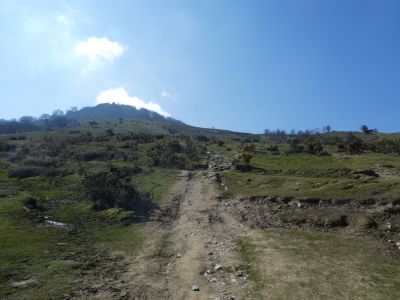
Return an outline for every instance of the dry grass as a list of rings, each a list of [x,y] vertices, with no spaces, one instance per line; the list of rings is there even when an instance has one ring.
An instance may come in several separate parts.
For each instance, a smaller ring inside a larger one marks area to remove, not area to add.
[[[400,270],[399,260],[384,252],[382,245],[375,241],[369,241],[358,238],[351,238],[332,233],[319,233],[296,230],[271,229],[264,231],[262,236],[255,235],[248,241],[254,248],[253,253],[260,253],[258,258],[252,258],[252,262],[257,262],[259,273],[255,278],[263,278],[263,289],[258,294],[260,299],[400,299],[400,280],[397,275]]]

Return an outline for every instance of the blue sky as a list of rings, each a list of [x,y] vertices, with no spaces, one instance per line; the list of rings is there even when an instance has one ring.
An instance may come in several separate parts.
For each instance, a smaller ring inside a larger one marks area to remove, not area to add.
[[[24,1],[2,0],[0,4],[0,88],[0,118],[17,118],[24,115],[38,116],[44,112],[50,113],[58,108],[65,110],[72,106],[83,107],[109,101],[114,101],[151,109],[193,125],[261,133],[265,129],[314,129],[329,124],[335,129],[358,129],[363,123],[383,131],[400,131],[399,117],[400,99],[400,1],[337,0],[333,1],[308,0],[256,1],[169,1],[103,0],[67,1]]]

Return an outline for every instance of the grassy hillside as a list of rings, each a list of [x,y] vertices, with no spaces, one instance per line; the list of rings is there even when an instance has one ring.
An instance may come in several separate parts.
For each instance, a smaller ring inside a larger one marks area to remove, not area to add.
[[[114,283],[125,269],[126,259],[146,252],[144,245],[151,240],[161,240],[158,252],[162,253],[170,242],[166,231],[160,236],[146,227],[168,195],[182,170],[205,170],[214,158],[220,195],[209,201],[226,201],[226,205],[234,203],[233,213],[236,219],[252,227],[267,229],[261,237],[238,237],[237,250],[253,284],[250,294],[255,297],[290,298],[287,286],[302,290],[305,298],[330,297],[337,294],[350,298],[397,296],[398,282],[394,275],[398,270],[397,243],[400,239],[400,163],[398,135],[335,132],[310,136],[290,136],[258,135],[195,127],[145,111],[129,110],[119,115],[121,107],[115,105],[110,113],[102,106],[66,114],[68,118],[75,117],[75,121],[58,127],[39,119],[29,130],[15,130],[14,134],[0,134],[0,299],[58,299],[73,295],[77,288],[96,290],[96,282]],[[286,278],[262,266],[282,266],[308,279]],[[334,287],[322,291],[314,274],[324,277],[323,284],[329,287],[329,280],[340,282],[345,290]],[[356,276],[370,275],[353,280],[357,287],[352,291],[347,272],[355,272]],[[293,265],[300,260],[307,267],[305,273]],[[380,250],[389,252],[390,257],[377,257]],[[388,287],[372,289],[374,283]],[[284,230],[270,229],[283,226]]]
[[[233,196],[254,196],[258,195],[292,197],[312,197],[324,199],[346,198],[353,199],[380,199],[395,200],[400,198],[400,186],[399,182],[400,170],[400,156],[396,153],[383,153],[378,150],[372,151],[367,148],[355,154],[339,151],[338,146],[330,144],[322,144],[323,150],[322,154],[311,154],[307,152],[306,144],[300,143],[298,147],[304,150],[294,153],[289,143],[279,144],[265,142],[243,143],[233,141],[224,143],[210,145],[209,148],[222,154],[227,158],[232,167],[225,175],[228,191]],[[238,168],[245,148],[251,144],[255,147],[250,154],[250,160],[245,170]],[[365,147],[369,147],[370,143],[365,142]]]
[[[134,256],[146,237],[134,220],[146,218],[140,211],[131,211],[116,207],[99,210],[93,209],[93,204],[85,194],[83,180],[87,174],[95,174],[115,168],[132,170],[131,181],[145,201],[150,201],[156,206],[174,182],[179,168],[194,169],[204,163],[205,148],[191,138],[158,136],[157,129],[162,134],[162,126],[146,121],[125,122],[121,124],[110,121],[100,121],[95,125],[89,125],[84,121],[77,127],[54,131],[38,131],[0,136],[0,143],[11,147],[4,147],[0,154],[0,232],[2,239],[0,246],[0,299],[59,299],[79,282],[94,282],[102,276],[108,276],[123,271],[123,259],[125,255]],[[14,285],[25,282],[26,286],[17,289]],[[156,149],[160,149],[164,156],[160,159]],[[170,151],[169,146],[178,147]]]

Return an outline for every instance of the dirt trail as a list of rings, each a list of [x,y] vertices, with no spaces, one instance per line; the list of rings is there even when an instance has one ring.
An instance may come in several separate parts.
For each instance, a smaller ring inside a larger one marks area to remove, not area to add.
[[[171,192],[170,198],[180,199],[178,213],[173,220],[157,225],[157,237],[159,241],[149,239],[148,243],[149,251],[139,257],[131,264],[133,269],[125,280],[135,283],[135,288],[130,291],[129,295],[141,299],[245,299],[245,293],[249,281],[239,258],[235,243],[238,236],[246,234],[247,230],[243,225],[236,222],[229,212],[227,203],[221,203],[217,198],[215,175],[214,169],[216,162],[216,157],[212,156],[210,160],[210,168],[204,171],[188,172],[183,172]],[[161,243],[154,256],[154,245]],[[198,290],[193,290],[196,285]]]
[[[213,170],[195,173],[187,186],[187,190],[182,200],[180,214],[172,233],[171,239],[173,243],[177,258],[171,262],[167,269],[167,274],[169,275],[168,286],[171,299],[222,299],[239,298],[246,283],[245,279],[238,277],[240,270],[240,262],[236,254],[234,241],[238,233],[237,226],[232,219],[228,218],[216,199],[216,194],[214,190],[214,178]],[[191,290],[194,285],[199,287],[199,291]]]

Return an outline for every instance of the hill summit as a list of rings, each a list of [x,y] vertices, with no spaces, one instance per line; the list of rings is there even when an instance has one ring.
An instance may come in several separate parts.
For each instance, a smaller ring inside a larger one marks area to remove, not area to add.
[[[113,103],[111,104],[105,103],[103,104],[99,104],[93,107],[85,107],[79,110],[72,111],[68,111],[65,115],[69,118],[77,120],[100,119],[112,119],[116,118],[135,119],[154,121],[169,121],[180,122],[170,117],[165,117],[153,111],[148,110],[143,108],[142,109],[138,109],[132,106]]]

